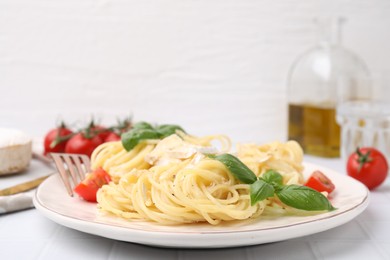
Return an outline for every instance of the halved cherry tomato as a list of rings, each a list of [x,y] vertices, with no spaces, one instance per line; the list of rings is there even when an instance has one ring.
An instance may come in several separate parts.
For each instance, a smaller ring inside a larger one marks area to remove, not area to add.
[[[99,189],[104,185],[109,183],[111,180],[110,176],[106,171],[101,168],[98,168],[92,172],[88,174],[87,174],[86,178],[75,187],[74,191],[82,198],[87,201],[92,202],[96,202],[96,194]]]
[[[312,173],[305,184],[305,186],[309,187],[320,192],[327,192],[329,195],[335,188],[335,186],[329,178],[324,174],[321,171],[317,170]]]

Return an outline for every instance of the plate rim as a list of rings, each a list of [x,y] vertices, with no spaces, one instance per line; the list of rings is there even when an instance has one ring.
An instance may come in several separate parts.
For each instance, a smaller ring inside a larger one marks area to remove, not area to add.
[[[324,215],[323,217],[289,224],[281,226],[267,227],[245,230],[209,231],[189,232],[180,232],[161,230],[146,230],[141,228],[129,227],[114,223],[104,223],[97,221],[91,222],[76,216],[69,216],[51,209],[40,200],[39,196],[40,186],[35,192],[33,198],[33,202],[36,208],[44,215],[55,222],[66,227],[87,233],[116,240],[129,242],[153,246],[173,248],[218,248],[246,246],[281,241],[313,234],[334,228],[348,222],[360,214],[367,208],[370,198],[370,194],[367,188],[363,184],[359,183],[365,188],[365,194],[361,201],[352,207],[333,215]],[[335,173],[340,174],[340,173],[329,168],[312,163],[304,163],[304,165],[323,169],[327,169]],[[60,177],[56,173],[44,181],[47,182],[52,178]],[[321,222],[321,228],[316,227],[313,231],[310,227],[314,227],[319,222]],[[282,236],[278,235],[278,231],[286,230]],[[196,244],[190,243],[194,239],[198,239]],[[223,237],[222,241],[214,240]],[[344,176],[356,181],[348,176]],[[345,218],[340,218],[341,214]],[[308,228],[300,228],[303,226]],[[130,234],[127,238],[126,234]]]

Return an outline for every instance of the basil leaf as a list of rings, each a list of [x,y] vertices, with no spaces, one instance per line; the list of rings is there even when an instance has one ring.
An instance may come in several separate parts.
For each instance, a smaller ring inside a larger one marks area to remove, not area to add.
[[[279,186],[283,184],[283,178],[281,174],[274,170],[268,170],[268,171],[264,173],[261,177],[264,181],[274,186]]]
[[[279,188],[276,192],[276,194],[281,201],[285,204],[294,208],[303,210],[312,211],[319,211],[326,210],[330,211],[335,209],[331,204],[327,198],[321,193],[315,190],[305,186],[293,185],[290,185]]]
[[[158,139],[161,137],[160,136],[156,131],[148,129],[143,129],[140,128],[136,129],[132,129],[132,130],[121,135],[121,139],[123,147],[128,151],[132,149],[143,140],[152,139]]]
[[[139,122],[135,124],[132,126],[132,130],[141,129],[147,129],[152,130],[154,129],[152,125],[146,122],[140,121],[142,122]]]
[[[217,155],[209,153],[204,154],[205,156],[211,159],[216,159],[216,157]]]
[[[228,169],[237,179],[246,184],[250,184],[254,183],[257,179],[256,175],[242,162],[236,157],[230,154],[222,154],[217,156],[213,155],[207,155],[211,158],[213,158],[223,163]]]
[[[256,204],[258,202],[270,197],[274,196],[274,193],[275,191],[272,185],[262,180],[258,180],[256,181],[250,185],[250,194],[251,204],[252,206]]]
[[[161,138],[164,138],[173,134],[178,130],[185,132],[180,126],[176,125],[170,125],[166,124],[168,125],[161,125],[156,128],[156,130],[161,136]]]

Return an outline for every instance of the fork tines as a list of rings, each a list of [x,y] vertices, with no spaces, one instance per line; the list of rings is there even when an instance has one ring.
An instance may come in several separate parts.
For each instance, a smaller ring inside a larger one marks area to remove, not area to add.
[[[62,180],[70,196],[73,196],[73,190],[85,177],[86,173],[90,172],[90,160],[87,155],[77,154],[53,153],[50,154],[53,159],[58,170]]]

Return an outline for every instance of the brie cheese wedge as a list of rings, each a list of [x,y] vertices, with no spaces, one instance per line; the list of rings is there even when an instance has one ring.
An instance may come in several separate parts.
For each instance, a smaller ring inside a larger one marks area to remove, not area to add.
[[[0,175],[22,172],[24,170],[28,167],[32,157],[32,139],[27,135],[21,131],[14,129],[0,128]]]

